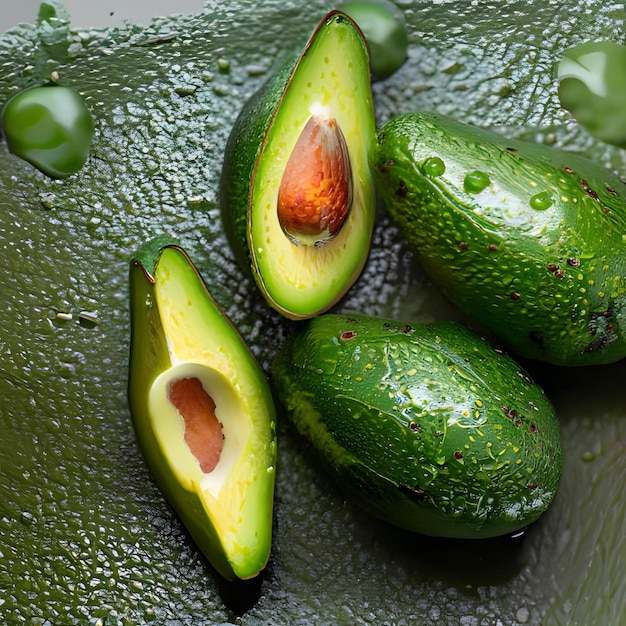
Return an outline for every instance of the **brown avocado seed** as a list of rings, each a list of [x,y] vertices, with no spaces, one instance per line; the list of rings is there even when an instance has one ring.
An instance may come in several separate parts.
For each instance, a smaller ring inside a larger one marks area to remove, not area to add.
[[[321,246],[337,235],[345,222],[352,204],[352,174],[347,144],[337,121],[333,118],[325,118],[313,115],[308,120],[297,141],[289,158],[279,187],[277,207],[278,219],[284,233],[296,244]]]

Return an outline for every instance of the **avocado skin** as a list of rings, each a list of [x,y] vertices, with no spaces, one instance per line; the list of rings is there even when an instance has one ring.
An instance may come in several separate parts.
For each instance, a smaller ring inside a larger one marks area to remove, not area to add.
[[[261,150],[275,112],[282,98],[298,56],[294,55],[288,58],[273,75],[246,103],[235,121],[225,148],[225,153],[220,182],[220,208],[225,233],[239,266],[246,275],[252,277],[251,262],[247,238],[248,222],[247,208],[257,157]]]
[[[348,495],[374,515],[400,527],[427,535],[462,538],[485,538],[512,533],[535,521],[548,507],[557,489],[561,471],[560,428],[553,409],[542,389],[509,357],[456,322],[439,322],[415,325],[369,316],[325,314],[298,326],[273,363],[272,373],[279,401],[299,432],[311,443],[322,463]]]
[[[626,356],[626,187],[618,177],[582,157],[530,142],[506,139],[494,133],[467,125],[434,113],[411,113],[392,119],[380,128],[374,174],[378,190],[392,218],[398,223],[428,274],[454,304],[500,336],[512,350],[523,356],[562,365],[588,365],[614,362]],[[487,174],[491,185],[481,193],[466,192],[463,183],[466,174],[477,171]],[[446,172],[429,176],[427,158],[441,158]],[[540,204],[548,196],[548,208]]]

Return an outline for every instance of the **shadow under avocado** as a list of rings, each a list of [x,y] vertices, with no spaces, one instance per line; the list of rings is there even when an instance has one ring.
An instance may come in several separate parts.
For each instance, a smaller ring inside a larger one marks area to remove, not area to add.
[[[399,563],[401,567],[421,577],[443,581],[462,590],[489,585],[501,585],[518,575],[525,565],[523,546],[527,535],[532,534],[533,528],[529,527],[512,535],[485,539],[457,539],[425,536],[398,528],[370,516],[353,504],[354,513],[364,533],[372,534],[371,542],[377,542],[382,549],[389,552],[389,558]]]
[[[228,610],[238,617],[244,614],[254,607],[260,596],[261,590],[265,576],[264,572],[249,580],[227,580],[213,570],[217,588],[221,598]],[[207,568],[211,567],[207,561]]]

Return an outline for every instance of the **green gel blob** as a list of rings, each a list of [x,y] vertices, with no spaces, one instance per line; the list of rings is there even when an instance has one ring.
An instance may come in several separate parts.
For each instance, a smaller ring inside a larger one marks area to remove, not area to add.
[[[578,122],[597,138],[607,143],[626,148],[626,85],[624,69],[626,65],[626,46],[611,41],[586,42],[565,51],[558,68],[559,87],[558,94],[562,106],[571,112]]]
[[[481,171],[473,171],[466,174],[464,181],[464,188],[467,193],[481,193],[491,182],[488,174]]]
[[[407,26],[403,12],[394,4],[386,0],[356,0],[342,3],[339,8],[356,22],[366,38],[370,54],[370,67],[373,78],[378,79],[384,79],[396,72],[404,63],[407,59],[408,39]]]
[[[422,165],[422,170],[423,174],[429,176],[434,177],[443,175],[445,171],[445,164],[441,158],[437,157],[430,157],[425,160]]]
[[[551,207],[554,202],[551,194],[547,191],[543,191],[536,194],[530,198],[530,205],[533,209],[538,210],[545,210]]]
[[[64,178],[80,170],[86,162],[93,134],[94,126],[93,120],[81,96],[71,88],[54,85],[30,88],[20,92],[7,102],[2,112],[2,125],[8,146],[12,153],[29,162],[45,174],[53,178]]]

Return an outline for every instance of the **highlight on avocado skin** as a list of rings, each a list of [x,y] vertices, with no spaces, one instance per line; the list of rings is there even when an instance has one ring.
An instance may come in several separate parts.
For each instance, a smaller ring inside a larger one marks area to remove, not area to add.
[[[455,305],[498,335],[508,348],[523,356],[560,365],[588,365],[614,362],[626,357],[626,186],[617,176],[583,157],[539,144],[509,139],[435,113],[407,113],[389,121],[379,129],[377,156],[373,167],[378,189],[391,217],[396,221],[427,273]]]
[[[65,178],[79,171],[84,165],[88,157],[94,130],[93,119],[82,97],[73,89],[59,85],[49,85],[22,90],[7,102],[2,111],[2,128],[10,151],[33,165],[45,174],[53,178]]]
[[[585,42],[565,51],[558,67],[558,75],[559,83],[558,94],[562,106],[571,112],[575,119],[593,135],[606,143],[626,148],[626,46],[612,41]]]
[[[404,529],[434,536],[465,538],[485,538],[514,533],[534,522],[547,510],[557,490],[561,472],[561,450],[559,424],[553,408],[542,389],[512,359],[460,325],[449,322],[414,324],[356,314],[326,314],[300,324],[271,365],[277,396],[286,414],[317,452],[318,460],[345,494],[370,513]]]
[[[340,4],[339,8],[353,18],[363,32],[368,43],[372,76],[376,80],[387,78],[397,71],[406,61],[408,53],[408,33],[406,21],[403,13],[394,3],[387,0],[347,0]]]
[[[238,332],[215,303],[189,257],[177,242],[167,237],[153,239],[138,250],[130,265],[131,323],[131,341],[128,396],[135,432],[146,462],[162,492],[177,513],[201,551],[220,574],[227,579],[248,579],[257,576],[264,568],[270,556],[272,536],[273,499],[276,461],[275,410],[267,379]]]
[[[220,186],[221,210],[226,232],[240,266],[253,279],[268,305],[289,319],[306,319],[327,310],[339,301],[359,277],[369,253],[376,209],[375,190],[369,163],[375,148],[375,124],[367,47],[362,34],[351,18],[339,11],[331,11],[321,22],[296,60],[285,65],[245,106],[234,125],[227,145]]]

